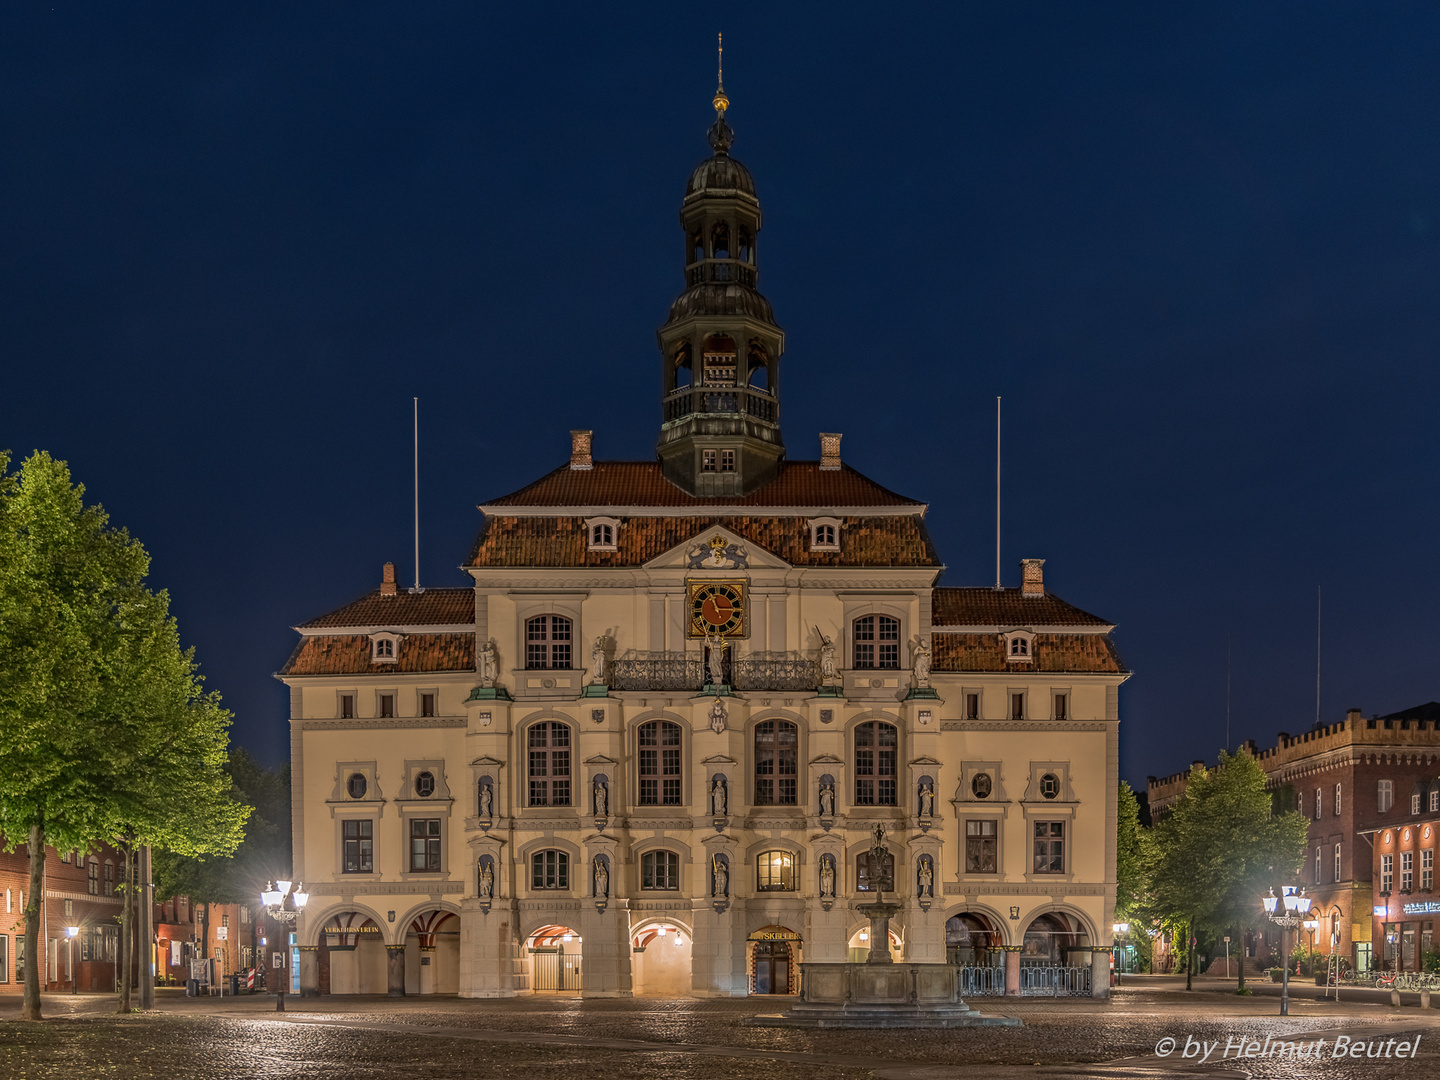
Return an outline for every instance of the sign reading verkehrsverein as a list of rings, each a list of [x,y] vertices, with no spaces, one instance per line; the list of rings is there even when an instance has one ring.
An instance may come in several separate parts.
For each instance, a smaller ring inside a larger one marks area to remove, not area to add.
[[[764,941],[791,940],[798,941],[802,939],[799,933],[786,929],[778,930],[758,930],[750,934],[748,940],[755,941]]]
[[[1416,915],[1440,913],[1440,901],[1423,901],[1403,904],[1403,910],[1406,915]]]
[[[345,927],[333,926],[325,927],[323,933],[330,935],[359,934],[380,934],[381,930],[377,927],[373,925],[367,926]]]

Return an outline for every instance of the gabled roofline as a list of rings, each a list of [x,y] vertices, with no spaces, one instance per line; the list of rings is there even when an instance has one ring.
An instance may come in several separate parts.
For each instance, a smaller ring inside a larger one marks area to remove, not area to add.
[[[460,633],[473,632],[477,624],[473,622],[458,624],[421,624],[391,623],[370,625],[336,626],[312,628],[301,625],[291,628],[304,637],[319,636],[368,636],[376,633],[427,634]]]
[[[500,504],[480,504],[476,508],[489,517],[586,517],[603,515],[621,517],[699,517],[708,516],[789,517],[833,516],[849,517],[925,516],[929,504],[911,503],[894,506],[845,507],[825,506],[773,506],[718,502],[695,505],[649,506],[591,505],[539,506]]]
[[[1104,636],[1114,631],[1116,624],[1103,624],[1027,623],[1022,626],[1013,624],[975,625],[942,625],[932,621],[931,628],[932,633],[1004,633],[1019,629],[1040,632],[1051,632],[1073,634],[1090,634]]]

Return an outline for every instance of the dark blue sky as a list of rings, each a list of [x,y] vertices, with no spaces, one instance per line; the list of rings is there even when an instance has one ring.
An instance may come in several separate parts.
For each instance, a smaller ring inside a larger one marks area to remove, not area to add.
[[[55,453],[154,554],[153,583],[170,589],[183,636],[235,713],[237,739],[271,761],[286,753],[285,693],[271,677],[294,644],[291,626],[372,589],[387,557],[411,580],[410,396],[422,398],[422,582],[457,585],[481,500],[512,490],[564,461],[570,427],[593,427],[600,457],[650,457],[658,425],[656,329],[682,284],[678,204],[712,118],[715,30],[724,29],[735,155],[754,171],[765,211],[760,281],[789,337],[782,381],[785,435],[793,458],[817,456],[817,430],[845,432],[845,459],[887,486],[924,500],[950,585],[993,581],[993,398],[1006,398],[1005,581],[1016,585],[1018,558],[1039,555],[1055,592],[1112,620],[1134,677],[1122,692],[1122,774],[1137,783],[1213,754],[1224,743],[1226,635],[1233,637],[1233,742],[1305,729],[1315,718],[1315,587],[1325,586],[1323,714],[1386,712],[1440,696],[1436,410],[1440,301],[1440,12],[1432,5],[937,5],[889,14],[871,5],[607,5],[54,5],[0,9],[0,446]]]

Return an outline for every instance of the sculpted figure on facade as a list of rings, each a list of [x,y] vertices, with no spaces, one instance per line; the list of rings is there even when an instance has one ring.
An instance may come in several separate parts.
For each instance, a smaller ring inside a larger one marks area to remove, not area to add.
[[[930,860],[922,857],[919,864],[918,873],[918,897],[923,898],[933,898],[933,872]]]
[[[919,793],[919,816],[923,818],[932,818],[934,813],[934,787],[927,781],[921,785]]]
[[[604,899],[608,897],[608,888],[609,880],[608,869],[602,857],[597,854],[593,860],[593,873],[594,895],[595,899]]]
[[[928,639],[922,637],[916,642],[914,660],[914,674],[917,688],[929,688],[932,658],[930,643]]]
[[[478,796],[478,816],[483,819],[492,818],[492,808],[493,796],[491,786],[487,784],[481,784]]]
[[[726,645],[725,638],[718,633],[706,636],[707,651],[707,675],[709,683],[714,686],[719,686],[725,684],[724,663],[724,654]]]
[[[591,655],[592,676],[591,685],[605,685],[607,660],[606,651],[606,637],[598,636],[595,640]]]
[[[728,893],[728,869],[718,855],[712,858],[713,896],[718,899],[726,897]]]
[[[716,775],[712,781],[710,792],[711,814],[717,816],[723,816],[728,814],[728,796],[724,776]]]
[[[832,639],[822,633],[820,651],[820,667],[822,683],[829,684],[837,680],[838,676],[838,669],[836,655],[836,647]]]
[[[488,861],[483,861],[480,866],[477,889],[477,897],[483,901],[493,899],[494,875],[492,867]]]
[[[819,792],[820,817],[834,817],[834,786],[830,783],[823,783]]]
[[[717,734],[723,733],[726,729],[727,717],[727,712],[722,701],[717,697],[712,705],[709,715],[711,729]]]
[[[820,895],[822,899],[833,899],[835,887],[835,869],[833,860],[829,855],[822,857],[820,873]]]
[[[495,641],[492,637],[482,646],[480,662],[480,674],[482,687],[493,687],[498,677],[499,672],[498,659]]]
[[[596,777],[593,787],[594,812],[597,817],[604,817],[608,815],[608,789],[604,778]]]

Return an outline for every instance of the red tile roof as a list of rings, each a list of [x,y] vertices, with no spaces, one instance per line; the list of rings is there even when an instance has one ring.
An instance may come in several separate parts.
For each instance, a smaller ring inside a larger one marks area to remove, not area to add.
[[[302,624],[296,628],[302,631],[329,628],[473,625],[475,620],[475,592],[469,588],[428,588],[421,594],[409,594],[402,586],[395,596],[384,597],[378,589],[347,605]]]
[[[1060,634],[1038,633],[1032,647],[1032,663],[1008,665],[1003,640],[996,633],[976,634],[947,633],[937,629],[932,635],[933,669],[938,672],[995,672],[1014,670],[1018,672],[1128,673],[1108,634]]]
[[[1024,597],[1019,588],[997,589],[982,587],[941,587],[932,591],[932,625],[938,628],[946,626],[999,626],[1004,627],[1041,626],[1110,626],[1107,621],[1073,606],[1052,594],[1036,597]]]
[[[474,671],[475,646],[473,633],[409,634],[398,644],[395,662],[375,663],[371,661],[371,642],[367,635],[309,635],[301,640],[280,672],[279,676],[412,674],[463,671]]]
[[[919,514],[924,504],[891,492],[848,466],[835,470],[821,470],[817,461],[782,462],[777,477],[748,495],[703,497],[691,495],[664,477],[659,462],[596,462],[590,470],[575,470],[565,465],[515,493],[485,503],[486,507],[524,506],[545,507],[786,507],[807,508],[914,507]]]
[[[804,517],[720,516],[628,517],[617,530],[615,552],[589,551],[584,523],[580,517],[486,517],[467,564],[478,567],[616,567],[640,565],[711,528],[721,526],[796,566],[939,567],[939,560],[919,515],[843,518],[839,552],[809,551],[809,531]]]

